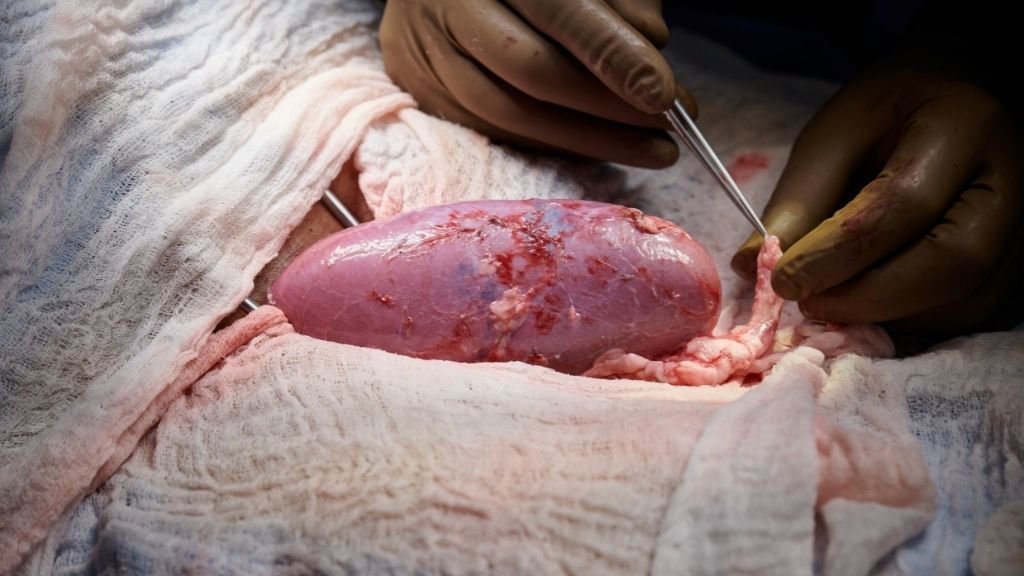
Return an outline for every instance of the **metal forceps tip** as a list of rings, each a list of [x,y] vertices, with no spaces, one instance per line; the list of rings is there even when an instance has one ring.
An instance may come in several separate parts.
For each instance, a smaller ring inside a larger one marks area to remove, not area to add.
[[[717,182],[741,212],[763,237],[769,234],[757,215],[729,173],[721,162],[679,100],[677,98],[665,113],[675,132],[702,164],[714,177]]]

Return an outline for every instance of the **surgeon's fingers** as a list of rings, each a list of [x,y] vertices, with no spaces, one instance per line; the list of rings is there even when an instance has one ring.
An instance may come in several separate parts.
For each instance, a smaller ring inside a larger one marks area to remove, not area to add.
[[[641,34],[657,48],[662,49],[667,45],[669,37],[669,31],[663,17],[661,0],[606,0],[607,4],[638,32]]]
[[[984,145],[985,131],[964,115],[958,115],[954,106],[939,106],[929,110],[924,110],[904,126],[894,151],[881,173],[847,204],[786,250],[773,275],[773,289],[786,299],[800,300],[843,282],[924,234],[935,225],[975,174]]]
[[[457,52],[432,54],[432,68],[453,98],[442,91],[422,89],[420,105],[427,111],[485,133],[497,136],[504,140],[536,149],[556,149],[586,157],[651,168],[665,167],[675,162],[679,152],[676,146],[664,131],[637,128],[593,117],[537,100],[516,90]]]
[[[674,77],[669,66],[655,46],[606,3],[599,0],[506,0],[514,8],[538,30],[564,47],[613,92],[633,106],[647,113],[659,113],[669,108],[675,95]]]
[[[664,19],[661,0],[606,0],[607,4],[638,32],[646,38],[659,51],[667,45],[669,38],[669,31]],[[692,118],[696,119],[699,115],[699,106],[696,98],[690,90],[676,81],[674,97],[680,101]],[[658,118],[665,118],[662,114]]]
[[[801,309],[812,318],[842,323],[882,322],[915,315],[930,309],[962,300],[992,275],[1004,245],[1009,245],[1020,211],[1020,199],[1017,194],[1007,194],[1001,186],[980,184],[967,189],[947,213],[944,221],[906,249],[850,281],[802,300]]]
[[[770,233],[779,237],[783,250],[787,249],[834,212],[847,192],[858,171],[869,159],[883,137],[887,127],[886,123],[870,115],[858,101],[858,97],[849,93],[853,90],[837,93],[805,126],[794,144],[791,154],[773,194],[763,212],[762,221]],[[761,236],[754,231],[732,258],[732,268],[742,276],[753,280],[757,256],[762,243]]]
[[[1024,226],[1018,224],[1014,240],[1006,248],[993,274],[962,300],[947,303],[914,315],[887,323],[886,327],[895,338],[927,336],[931,342],[970,330],[992,331],[1007,330],[1024,320],[1024,299],[1019,297],[1020,286],[1024,284]]]
[[[553,44],[519,16],[502,4],[496,4],[492,9],[478,14],[476,18],[454,18],[449,23],[449,32],[466,53],[485,68],[522,92],[536,99],[610,120],[642,127],[666,129],[670,126],[663,115],[644,113],[631,105],[610,90],[560,46]],[[489,30],[485,35],[480,33],[481,29]]]

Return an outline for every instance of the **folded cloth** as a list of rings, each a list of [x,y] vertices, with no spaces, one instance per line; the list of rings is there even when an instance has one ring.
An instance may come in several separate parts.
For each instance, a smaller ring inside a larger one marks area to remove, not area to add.
[[[570,376],[522,364],[465,364],[421,360],[294,335],[279,311],[266,305],[225,331],[224,340],[249,338],[175,400],[125,464],[84,505],[35,562],[67,572],[170,573],[467,573],[548,574],[726,573],[795,574],[811,573],[816,508],[828,517],[828,530],[842,535],[829,544],[825,560],[832,574],[860,574],[929,520],[934,495],[919,447],[908,432],[900,395],[824,407],[814,401],[820,393],[875,377],[867,360],[854,358],[840,378],[827,380],[820,353],[808,349],[786,356],[759,387],[682,388],[634,381],[610,381]],[[875,429],[850,424],[870,408],[881,419]]]
[[[374,35],[380,7],[370,0],[236,1],[152,0],[127,3],[16,0],[0,5],[0,326],[0,573],[88,570],[103,559],[144,570],[247,572],[250,565],[268,572],[354,557],[353,571],[389,566],[482,566],[442,532],[442,518],[482,507],[500,522],[458,524],[506,566],[549,567],[564,550],[536,535],[543,531],[562,539],[572,566],[730,569],[743,561],[746,543],[758,551],[750,564],[780,572],[807,571],[808,530],[815,508],[836,535],[819,560],[837,570],[859,570],[914,530],[926,515],[929,490],[913,471],[916,451],[899,414],[907,415],[939,485],[939,516],[924,538],[888,557],[888,565],[923,567],[929,550],[943,551],[942,567],[962,571],[975,534],[998,506],[1020,495],[1018,426],[1011,410],[1020,401],[1021,342],[996,334],[982,346],[968,341],[915,362],[867,363],[843,358],[821,373],[805,347],[780,358],[779,378],[749,392],[737,387],[687,393],[628,382],[565,381],[540,368],[437,364],[308,340],[274,322],[210,337],[216,323],[251,290],[252,280],[345,162],[352,161],[372,209],[383,215],[456,198],[590,196],[624,201],[681,223],[705,244],[723,272],[741,219],[688,157],[666,172],[623,170],[532,158],[495,146],[466,130],[420,113],[383,73]],[[702,123],[756,205],[763,205],[798,126],[831,87],[758,74],[700,40],[684,36],[681,52],[706,59],[677,69],[703,96]],[[425,511],[422,540],[395,521],[414,554],[402,556],[374,537],[396,514],[386,503],[403,495]],[[210,523],[195,525],[206,541],[180,534],[182,515],[133,516],[138,501],[212,511]],[[881,437],[912,467],[889,478],[843,447],[878,446]],[[744,514],[785,535],[793,555],[765,552],[763,533],[742,529],[731,543],[719,540],[723,527],[740,526]],[[372,499],[376,509],[333,522],[315,507],[320,498],[336,507],[349,490]],[[881,394],[880,422],[863,418],[861,388]],[[240,410],[230,437],[245,447],[219,443],[216,418]],[[784,332],[800,336],[776,346],[780,354],[801,342],[800,319],[793,310]],[[566,506],[525,506],[532,486]],[[531,551],[517,558],[500,541],[519,534]],[[742,297],[748,287],[723,273],[727,298]],[[766,491],[765,476],[791,482],[790,490]],[[276,543],[246,564],[251,542]],[[154,476],[181,467],[174,488]],[[141,550],[176,545],[177,559]],[[866,483],[841,481],[849,470],[864,471]],[[326,435],[296,441],[290,427]],[[958,379],[972,382],[965,401],[957,393]],[[638,529],[635,538],[616,528],[618,519]],[[394,470],[400,482],[389,485],[378,470]],[[320,477],[352,479],[350,484],[318,484]],[[217,375],[244,357],[249,368]],[[733,449],[733,469],[714,460]],[[611,467],[602,477],[587,462],[591,459]],[[536,458],[517,437],[543,447]],[[830,394],[855,396],[829,407]],[[355,530],[350,546],[336,529]],[[341,448],[350,465],[333,467]],[[161,456],[161,445],[175,448],[170,461]],[[701,556],[705,546],[729,556]],[[503,480],[490,495],[489,477]],[[983,504],[963,505],[965,493]],[[166,409],[168,418],[146,433]],[[853,366],[843,379],[835,368]]]
[[[616,181],[605,169],[532,159],[493,146],[477,134],[410,109],[415,103],[385,76],[375,38],[381,7],[372,0],[249,1],[163,0],[111,3],[98,0],[15,1],[0,3],[0,230],[0,428],[0,574],[13,568],[64,512],[116,469],[179,386],[174,385],[221,319],[252,290],[252,278],[273,257],[289,233],[362,143],[368,194],[379,212],[440,201],[446,195],[466,198],[507,195],[579,197],[586,191],[608,190]],[[386,139],[364,138],[371,125]]]
[[[373,120],[414,104],[382,72],[375,42],[376,5],[369,1],[253,2],[161,1],[113,3],[99,1],[15,2],[0,5],[0,120],[0,149],[5,151],[0,177],[0,304],[0,574],[13,568],[65,510],[113,471],[157,415],[151,408],[162,401],[222,317],[251,290],[252,280],[348,158]]]

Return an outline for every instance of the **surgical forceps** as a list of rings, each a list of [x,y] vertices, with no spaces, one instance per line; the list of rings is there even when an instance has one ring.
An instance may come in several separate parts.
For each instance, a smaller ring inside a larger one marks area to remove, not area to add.
[[[762,236],[767,236],[768,232],[729,173],[721,162],[679,100],[675,99],[669,109],[665,113],[675,132],[702,164],[713,176],[724,191],[741,212]]]
[[[323,195],[321,201],[332,215],[346,228],[357,226],[360,222],[358,220],[330,190],[325,190]],[[249,313],[257,309],[260,305],[249,297],[245,297],[240,306],[244,312]]]

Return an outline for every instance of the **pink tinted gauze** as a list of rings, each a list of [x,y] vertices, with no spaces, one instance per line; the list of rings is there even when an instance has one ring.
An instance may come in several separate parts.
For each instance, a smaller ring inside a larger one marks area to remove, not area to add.
[[[433,204],[478,198],[596,198],[634,204],[687,226],[725,269],[741,218],[685,158],[670,170],[640,171],[528,156],[418,110],[384,73],[376,36],[381,6],[372,0],[236,1],[180,0],[55,0],[25,9],[25,2],[0,3],[0,44],[11,47],[0,83],[0,231],[6,249],[0,267],[0,572],[50,573],[58,566],[111,567],[138,572],[507,572],[635,573],[683,551],[677,517],[700,519],[690,528],[703,550],[755,550],[719,562],[745,561],[762,573],[806,573],[815,509],[836,535],[827,553],[866,566],[922,524],[930,490],[918,474],[884,475],[856,450],[886,438],[886,456],[914,466],[921,454],[907,430],[901,387],[921,384],[916,363],[883,365],[894,377],[873,412],[885,422],[863,420],[862,400],[829,391],[856,390],[880,368],[842,356],[829,365],[807,343],[836,353],[879,343],[867,329],[814,326],[784,316],[772,345],[748,370],[768,374],[758,387],[677,388],[654,383],[576,378],[518,364],[473,366],[417,360],[299,337],[269,306],[213,337],[214,326],[252,290],[252,281],[347,162],[355,166],[368,203],[379,217]],[[744,189],[762,206],[781,161],[809,109],[791,106],[766,113],[761,103],[789,101],[789,81],[763,79],[730,95],[756,99],[709,98],[701,114],[779,137],[757,147],[773,159]],[[771,527],[797,555],[779,562],[761,533],[741,532],[730,542],[716,521],[739,525],[741,514],[754,526]],[[773,483],[789,483],[793,511],[761,501]],[[744,133],[720,122],[710,136],[729,153]],[[722,66],[687,67],[687,77],[707,83]],[[943,369],[944,396],[956,395],[962,374]],[[719,53],[702,45],[687,54],[711,57]],[[970,373],[1004,364],[978,361]],[[973,355],[988,360],[991,347]]]
[[[380,6],[369,0],[311,0],[307,2],[172,0],[117,3],[95,0],[60,0],[42,3],[0,2],[0,45],[9,46],[0,80],[0,304],[0,574],[13,570],[63,515],[113,471],[165,405],[195,377],[185,374],[219,322],[251,292],[254,278],[354,154],[370,125],[415,103],[384,74],[375,36]]]
[[[240,323],[227,328],[218,342],[242,342],[233,350],[214,343],[203,365],[222,359],[170,405],[127,462],[85,503],[105,519],[94,536],[97,549],[110,549],[157,572],[278,566],[285,557],[293,569],[310,572],[344,565],[357,572],[538,573],[718,573],[809,574],[814,560],[815,514],[821,514],[832,537],[822,559],[831,574],[859,574],[927,523],[934,495],[921,455],[898,414],[904,409],[897,394],[871,403],[815,401],[831,390],[874,380],[870,363],[849,362],[831,378],[819,367],[821,352],[805,348],[782,359],[758,387],[674,387],[656,383],[576,377],[522,364],[469,364],[422,360],[295,335],[278,310],[266,305]]]

